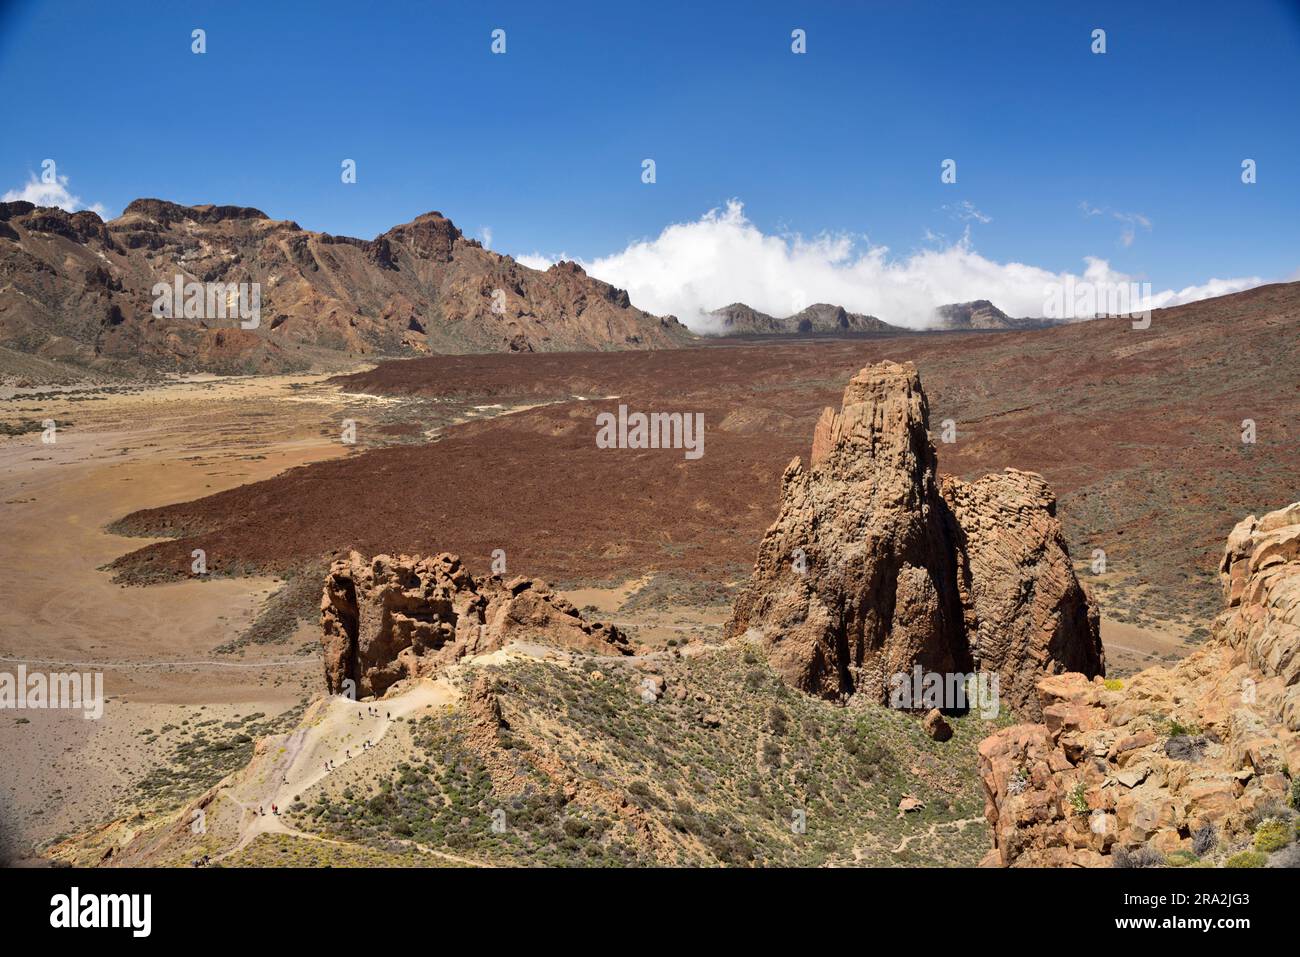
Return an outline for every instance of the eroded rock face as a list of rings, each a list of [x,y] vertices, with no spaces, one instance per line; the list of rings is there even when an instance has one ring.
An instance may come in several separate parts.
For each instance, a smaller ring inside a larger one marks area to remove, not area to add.
[[[326,578],[321,605],[321,621],[327,691],[333,694],[345,692],[350,679],[358,698],[381,695],[403,678],[431,675],[465,655],[489,652],[516,640],[533,640],[575,650],[607,654],[630,654],[625,635],[612,625],[584,621],[575,607],[540,581],[520,577],[505,583],[497,576],[475,580],[455,555],[445,553],[430,557],[378,555],[368,561],[354,551],[348,558],[334,561]]]
[[[988,475],[970,483],[946,476],[940,489],[951,513],[966,638],[976,668],[998,672],[1003,696],[1026,711],[1035,713],[1036,683],[1042,675],[1066,670],[1091,675],[1104,674],[1104,654],[1099,638],[1099,612],[1076,579],[1056,511],[1056,496],[1040,475],[1008,468],[1003,474]]]
[[[1239,523],[1231,533],[1220,568],[1227,609],[1219,628],[1224,642],[1237,651],[1251,668],[1270,679],[1278,678],[1286,689],[1281,698],[1282,717],[1289,731],[1300,731],[1300,502],[1256,519],[1253,515]]]
[[[1038,685],[1044,722],[1014,726],[989,737],[980,745],[980,767],[995,844],[988,863],[1015,866],[1109,866],[1117,857],[1144,850],[1153,860],[1180,850],[1205,855],[1246,846],[1251,828],[1266,816],[1285,816],[1291,775],[1300,765],[1300,715],[1300,507],[1298,503],[1258,519],[1250,517],[1233,529],[1220,567],[1227,608],[1216,622],[1211,642],[1172,668],[1152,668],[1115,687],[1074,673],[1044,678]]]
[[[728,634],[760,630],[773,666],[794,686],[830,698],[860,694],[887,703],[893,678],[917,667],[936,673],[968,672],[977,667],[1001,671],[1003,702],[1035,712],[1034,680],[1076,666],[1096,675],[1104,669],[1096,612],[1072,572],[1051,492],[1037,474],[1011,471],[970,484],[947,478],[940,489],[935,452],[928,435],[928,405],[914,365],[885,362],[862,369],[848,384],[840,411],[826,409],[816,427],[809,467],[794,459],[783,476],[781,512],[762,541],[752,578],[736,602]]]

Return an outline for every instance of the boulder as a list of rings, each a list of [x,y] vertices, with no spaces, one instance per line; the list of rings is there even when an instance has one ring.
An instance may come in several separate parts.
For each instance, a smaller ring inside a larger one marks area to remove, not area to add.
[[[918,812],[924,808],[925,804],[916,797],[908,795],[903,797],[898,804],[899,818],[908,813]]]
[[[921,725],[929,737],[940,742],[945,742],[951,739],[953,732],[951,725],[945,720],[941,712],[937,709],[933,709],[926,714]]]

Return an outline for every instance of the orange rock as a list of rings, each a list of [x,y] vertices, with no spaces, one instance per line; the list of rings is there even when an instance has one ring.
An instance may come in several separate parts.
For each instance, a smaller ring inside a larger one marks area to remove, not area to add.
[[[1081,704],[1076,704],[1062,701],[1045,707],[1042,712],[1043,721],[1052,737],[1057,740],[1065,733],[1078,733],[1097,729],[1105,724],[1105,713],[1100,709]]]
[[[1134,850],[1147,844],[1165,854],[1188,848],[1187,834],[1212,821],[1235,840],[1246,836],[1250,823],[1288,799],[1291,779],[1282,769],[1300,767],[1300,632],[1300,502],[1258,519],[1251,517],[1238,524],[1229,538],[1220,570],[1227,609],[1215,622],[1213,639],[1175,667],[1147,669],[1113,692],[1082,675],[1052,675],[1037,682],[1044,723],[1003,730],[980,743],[980,767],[998,860],[1009,866],[1069,866],[1088,861],[1104,864],[1116,846]],[[1181,737],[1173,747],[1150,726],[1171,717],[1201,728],[1204,736]],[[1092,814],[1086,821],[1073,815],[1075,787],[1081,785]]]
[[[929,737],[941,743],[951,739],[953,732],[951,727],[938,709],[933,709],[926,714],[921,725]]]
[[[368,561],[354,551],[348,558],[334,561],[327,576],[321,602],[321,624],[326,686],[331,695],[352,690],[358,698],[381,695],[403,678],[433,674],[464,655],[487,652],[523,638],[570,649],[630,655],[626,637],[615,626],[584,621],[574,606],[540,581],[518,577],[506,584],[496,577],[475,580],[456,556],[446,553],[431,557],[378,555]]]
[[[826,409],[816,425],[809,466],[792,461],[783,475],[781,511],[761,542],[752,577],[738,597],[725,633],[733,638],[756,628],[764,637],[772,666],[793,686],[835,700],[854,694],[909,710],[959,707],[964,701],[920,699],[911,677],[916,669],[946,681],[976,671],[998,678],[998,700],[1036,717],[1038,712],[1037,680],[1054,671],[1104,672],[1096,609],[1077,582],[1055,511],[1055,496],[1039,475],[1011,470],[967,483],[950,477],[938,482],[936,453],[929,437],[928,403],[914,365],[886,361],[862,369],[846,386],[840,410]]]

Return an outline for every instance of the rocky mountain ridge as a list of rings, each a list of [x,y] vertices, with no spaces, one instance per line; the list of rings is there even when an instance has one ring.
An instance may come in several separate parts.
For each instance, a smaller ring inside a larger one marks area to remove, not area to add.
[[[673,317],[654,317],[632,306],[625,291],[591,278],[575,263],[561,261],[542,273],[486,249],[436,211],[424,214],[368,240],[313,232],[249,207],[205,205],[187,207],[157,199],[137,199],[108,223],[89,210],[73,213],[23,202],[0,203],[0,347],[92,371],[246,373],[341,367],[360,357],[499,351],[508,352],[668,348],[694,338]],[[257,284],[261,311],[255,325],[222,315],[157,316],[155,284],[172,285],[179,276],[182,283],[219,284],[218,299],[226,295],[226,285]]]
[[[784,318],[777,318],[761,312],[743,303],[736,302],[712,311],[707,315],[714,321],[709,334],[719,335],[844,333],[849,332],[903,332],[907,330],[871,316],[847,311],[843,307],[826,303],[816,303]]]
[[[757,310],[742,302],[733,303],[707,313],[713,324],[707,333],[711,335],[783,335],[856,332],[894,333],[924,331],[990,331],[1039,329],[1058,324],[1048,319],[1010,316],[987,300],[976,300],[969,302],[946,304],[935,309],[930,324],[923,329],[917,330],[890,323],[873,316],[848,311],[841,306],[821,303],[810,306],[791,316],[778,318]]]

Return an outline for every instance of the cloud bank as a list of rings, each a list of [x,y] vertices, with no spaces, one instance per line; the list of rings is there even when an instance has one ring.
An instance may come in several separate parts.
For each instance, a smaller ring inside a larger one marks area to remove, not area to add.
[[[61,208],[70,213],[86,209],[94,212],[102,218],[107,218],[105,208],[101,203],[85,204],[80,197],[71,193],[68,187],[68,177],[64,175],[56,175],[53,182],[45,182],[35,174],[30,173],[28,182],[20,188],[6,191],[0,199],[5,202],[27,201],[39,206]]]
[[[627,290],[634,304],[655,314],[672,314],[697,331],[709,331],[708,311],[738,301],[775,316],[788,316],[815,302],[829,302],[903,326],[922,328],[932,323],[936,306],[986,298],[1011,316],[1043,317],[1049,288],[1066,282],[1072,275],[1017,262],[997,263],[974,251],[968,231],[960,241],[894,258],[887,247],[872,245],[848,233],[814,237],[767,235],[746,218],[742,202],[732,200],[723,208],[711,210],[697,221],[670,225],[655,238],[632,243],[622,251],[581,264],[589,274]],[[1159,308],[1239,291],[1262,283],[1260,276],[1209,280],[1202,285],[1153,292],[1142,307]],[[1073,274],[1073,281],[1114,284],[1140,281],[1112,268],[1105,259],[1086,257],[1084,272]],[[516,257],[523,265],[544,269],[560,258],[533,254]]]

